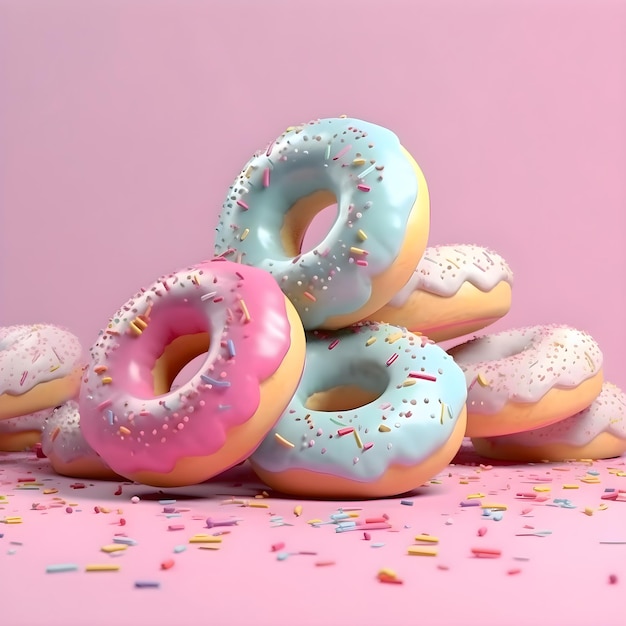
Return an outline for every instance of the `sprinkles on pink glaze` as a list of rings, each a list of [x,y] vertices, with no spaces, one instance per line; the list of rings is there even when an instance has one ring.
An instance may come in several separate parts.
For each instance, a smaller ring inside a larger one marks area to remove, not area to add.
[[[270,432],[251,458],[252,465],[274,473],[292,469],[304,469],[324,475],[334,475],[360,482],[371,482],[380,478],[392,464],[412,466],[426,459],[442,447],[450,437],[465,405],[467,392],[462,371],[446,352],[426,338],[387,324],[365,324],[330,333],[317,331],[308,337],[305,369],[299,386],[292,400],[274,429]],[[344,385],[367,389],[380,394],[377,399],[357,408],[333,411],[312,410],[306,407],[307,399],[316,393]]]
[[[297,309],[306,329],[322,327],[328,318],[357,311],[372,298],[372,279],[387,270],[394,262],[402,249],[410,216],[420,194],[421,201],[428,206],[428,193],[424,179],[394,133],[378,125],[350,118],[331,118],[318,120],[289,128],[266,149],[253,156],[231,187],[222,209],[216,237],[216,254],[235,254],[238,261],[260,267],[271,273]],[[320,209],[337,202],[337,218],[322,242],[310,251],[286,250],[282,238],[286,217],[298,201],[316,193],[326,193]]]
[[[501,282],[513,284],[513,273],[504,259],[498,254],[486,248],[467,244],[456,244],[454,245],[443,245],[427,248],[408,282],[390,301],[387,305],[398,308],[404,306],[412,293],[416,291],[424,291],[443,297],[453,297],[464,283],[469,283],[483,292],[488,292]]]
[[[476,338],[453,348],[448,351],[464,372],[468,389],[468,410],[484,414],[497,414],[508,402],[535,403],[553,388],[568,389],[574,388],[601,371],[603,359],[599,346],[588,333],[563,325],[541,326],[537,325],[498,333]]]
[[[80,396],[81,428],[86,440],[116,472],[126,476],[140,471],[169,473],[181,457],[207,456],[223,448],[230,429],[249,420],[258,408],[260,397],[259,383],[275,373],[290,348],[291,338],[285,298],[269,274],[256,268],[238,265],[219,258],[162,277],[138,293],[118,311],[90,351],[91,357]],[[204,361],[195,375],[175,390],[155,396],[153,368],[168,344],[177,337],[208,332],[210,344]]]
[[[34,325],[17,325],[0,328],[0,394],[20,395],[29,391],[39,384],[57,379],[71,374],[80,364],[82,350],[79,340],[71,333],[63,328],[47,324],[36,324]]]
[[[529,447],[550,444],[563,444],[580,447],[587,444],[604,432],[626,441],[626,394],[613,384],[605,382],[600,394],[588,408],[572,416],[548,426],[510,435],[485,438],[494,445],[502,444]]]

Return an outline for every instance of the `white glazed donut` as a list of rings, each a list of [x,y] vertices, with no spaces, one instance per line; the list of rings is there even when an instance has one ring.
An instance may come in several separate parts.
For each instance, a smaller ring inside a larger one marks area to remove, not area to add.
[[[372,498],[389,496],[407,492],[422,485],[445,467],[459,450],[465,432],[466,416],[465,402],[467,393],[463,373],[446,352],[427,339],[390,325],[367,324],[334,332],[316,331],[308,336],[305,368],[299,387],[281,418],[250,459],[252,467],[262,480],[278,491],[305,497]]]
[[[270,272],[299,313],[305,329],[324,328],[342,328],[363,318],[383,306],[409,278],[426,246],[430,224],[430,209],[427,185],[420,168],[392,131],[371,123],[343,117],[318,120],[289,128],[265,150],[253,156],[231,187],[223,206],[217,231],[215,252],[242,263],[256,266]],[[311,250],[301,250],[305,232],[318,212],[335,203],[337,207],[336,219],[322,241]]]
[[[596,342],[587,333],[562,325],[525,327],[476,338],[448,350],[465,374],[468,390],[468,418],[467,435],[471,437],[490,437],[521,432],[548,425],[570,416],[590,405],[600,392],[603,380],[602,365],[602,354]]]
[[[79,391],[82,367],[81,362],[82,350],[78,339],[70,332],[60,327],[48,324],[0,326],[0,422],[9,419],[24,419],[24,429],[15,422],[5,428],[0,440],[0,449],[22,449],[39,441],[42,411],[50,411],[72,397],[76,397]]]
[[[102,479],[114,479],[118,477],[92,448],[87,444],[80,430],[80,418],[78,402],[71,400],[56,409],[48,416],[43,425],[41,437],[42,452],[50,461],[53,468],[58,474],[79,478]]]
[[[0,450],[5,451],[21,451],[29,449],[40,441],[42,429],[46,420],[53,412],[54,408],[48,408],[19,417],[0,420]]]
[[[424,335],[438,342],[468,334],[483,328],[503,317],[510,309],[513,274],[505,260],[498,254],[486,248],[467,244],[429,246],[420,260],[409,281],[383,308],[371,315],[367,319],[393,324]]]
[[[489,458],[528,462],[551,461],[559,461],[573,459],[602,459],[620,456],[626,451],[626,395],[615,385],[605,382],[599,395],[588,408],[572,416],[551,425],[525,432],[498,437],[472,439],[475,448],[478,453]]]

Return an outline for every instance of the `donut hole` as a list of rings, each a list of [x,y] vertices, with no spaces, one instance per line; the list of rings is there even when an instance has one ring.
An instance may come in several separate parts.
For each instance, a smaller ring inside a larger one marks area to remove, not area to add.
[[[205,361],[210,345],[210,337],[207,331],[198,333],[178,336],[167,345],[160,356],[156,361],[152,371],[154,390],[154,395],[163,395],[169,393],[173,387],[181,386],[193,377],[198,372]]]
[[[291,257],[298,256],[304,250],[311,250],[323,241],[337,219],[338,215],[337,197],[331,190],[318,190],[299,199],[286,212],[280,234],[283,247],[286,254]]]
[[[345,364],[340,373],[333,371],[330,367],[326,373],[329,378],[325,381],[328,386],[322,384],[324,388],[316,390],[308,396],[304,404],[307,409],[324,412],[330,412],[334,413],[356,409],[372,403],[379,399],[386,391],[389,384],[389,377],[387,372],[381,369],[378,363],[359,362]],[[340,378],[344,378],[347,383],[339,385],[331,385]]]

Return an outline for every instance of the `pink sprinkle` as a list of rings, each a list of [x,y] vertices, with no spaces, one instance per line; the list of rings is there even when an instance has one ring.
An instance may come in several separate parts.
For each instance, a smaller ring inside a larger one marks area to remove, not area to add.
[[[354,429],[353,427],[347,427],[338,430],[337,433],[339,436],[343,436],[347,434],[351,433],[355,430]]]
[[[368,541],[372,538],[371,537],[370,533],[366,532],[364,532],[363,535],[364,540]]]
[[[370,186],[363,184],[358,184],[357,187],[360,191],[369,192],[371,188],[370,187]]]
[[[120,526],[124,526],[126,525],[126,521],[125,518],[120,518],[119,520],[119,524]]]
[[[618,578],[617,575],[613,574],[612,573],[609,577],[608,582],[612,585],[617,583],[618,582]]]
[[[329,344],[328,349],[329,350],[331,350],[338,345],[340,341],[339,339],[335,339]]]
[[[487,527],[480,527],[477,532],[478,536],[482,537],[483,536],[487,533]]]
[[[277,542],[279,543],[272,544],[271,549],[272,552],[276,552],[284,549],[285,547],[285,543],[283,542]]]
[[[22,386],[24,383],[28,374],[28,372],[26,371],[24,371],[21,378],[20,382],[20,386]]]
[[[368,265],[368,261],[360,259],[358,260],[356,260],[356,265],[363,267],[367,267]]]
[[[310,300],[314,302],[316,301],[316,299],[314,295],[307,291],[306,291],[302,294]]]
[[[366,451],[370,449],[374,446],[373,442],[368,442],[363,445],[363,451]]]
[[[352,146],[351,145],[347,145],[336,154],[333,158],[334,162],[335,161],[339,159],[343,156],[350,150]]]
[[[534,509],[530,508],[526,508],[521,511],[521,515],[526,515],[530,513]]]
[[[73,511],[72,507],[68,507],[70,506],[66,507],[65,511],[69,514],[73,513]]]
[[[512,568],[514,569],[510,569],[507,571],[507,575],[516,575],[522,572],[520,568]]]
[[[414,378],[421,379],[429,381],[435,381],[437,380],[435,376],[428,374],[420,372],[416,372],[412,371],[407,375],[411,378]]]
[[[275,144],[275,141],[272,141],[268,146],[266,153],[267,158],[268,157],[271,155],[273,148]]]
[[[267,168],[264,170],[263,177],[263,185],[265,188],[269,187],[270,183],[270,170],[271,169]]]
[[[99,404],[97,407],[98,410],[100,410],[104,409],[112,404],[112,400],[108,399]]]
[[[249,208],[249,207],[245,202],[241,200],[237,200],[236,204],[245,210],[248,210]]]
[[[389,366],[394,363],[397,359],[399,354],[395,353],[386,361],[386,365]]]

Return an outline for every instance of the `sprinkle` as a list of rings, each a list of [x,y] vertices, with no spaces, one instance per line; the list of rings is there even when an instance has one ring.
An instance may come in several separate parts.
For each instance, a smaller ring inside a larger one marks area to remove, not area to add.
[[[484,377],[482,373],[479,373],[476,379],[480,386],[484,387],[488,387],[489,385],[489,381]]]
[[[28,371],[24,371],[21,378],[20,382],[20,386],[22,386],[24,383],[28,374]]]
[[[302,505],[296,505],[294,509],[294,515],[298,517],[302,514]]]
[[[446,404],[442,402],[441,405],[440,420],[440,424],[443,424],[444,420],[444,416],[446,405]]]
[[[328,350],[332,350],[334,348],[339,344],[340,340],[338,339],[334,339],[328,346]]]
[[[438,552],[437,548],[433,547],[419,546],[410,546],[408,549],[408,554],[416,556],[437,556]]]
[[[338,429],[337,434],[340,436],[344,436],[344,435],[352,433],[354,430],[354,428],[352,427],[344,427],[346,428]]]
[[[588,352],[585,352],[584,354],[590,366],[591,370],[595,370],[595,365]]]
[[[330,156],[331,146],[329,143],[326,147],[325,154],[325,160],[328,160]]]
[[[314,295],[307,291],[306,290],[303,294],[305,297],[314,302],[316,302],[316,298]]]
[[[372,336],[366,341],[365,345],[368,346],[369,346],[376,342],[377,338],[378,337]]]
[[[363,447],[363,445],[357,430],[353,430],[353,432],[356,442],[357,446],[362,449]]]
[[[120,565],[112,564],[90,564],[85,567],[85,571],[88,572],[114,571],[120,571]]]
[[[173,548],[174,553],[180,553],[186,550],[187,549],[185,545],[178,545]]]
[[[147,581],[143,580],[145,581],[136,581],[134,584],[135,588],[159,588],[161,584],[157,581]]]
[[[364,452],[370,449],[374,446],[374,443],[372,442],[368,442],[364,444],[363,445],[363,452]]]
[[[353,158],[352,164],[356,166],[364,165],[366,162],[366,160],[362,157],[358,157],[354,159]]]
[[[107,377],[103,377],[101,380],[102,384],[109,384],[113,381],[112,377],[108,376]]]
[[[265,168],[264,172],[263,173],[263,187],[267,188],[270,184],[270,168]]]
[[[391,428],[384,424],[380,424],[378,428],[379,432],[390,432],[391,430]]]
[[[408,374],[409,378],[420,379],[430,381],[436,381],[437,379],[435,376],[428,374],[420,372],[415,372],[413,371]]]
[[[227,347],[230,359],[236,356],[236,352],[234,343],[232,339],[228,339],[227,342]]]
[[[247,228],[241,233],[240,237],[240,241],[244,241],[248,235],[250,231],[249,228]]]
[[[162,562],[161,561],[160,567],[162,570],[166,570],[171,569],[174,565],[175,563],[173,559],[169,559]]]
[[[484,548],[480,547],[470,549],[473,555],[479,558],[497,558],[501,556],[501,550],[497,549]]]
[[[127,546],[133,546],[137,545],[137,541],[131,538],[123,536],[115,536],[113,539],[113,543],[126,545]]]
[[[401,386],[404,387],[413,386],[415,383],[416,385],[416,380],[411,378],[409,378],[404,381],[403,382]]]
[[[214,292],[216,291],[205,294],[203,294],[200,299],[203,302],[208,300],[212,298],[217,295],[217,292]]]
[[[480,527],[477,532],[477,535],[481,537],[485,535],[487,532],[487,527]]]
[[[222,541],[221,537],[212,535],[202,534],[196,534],[189,539],[189,543],[221,543]]]
[[[329,560],[325,560],[327,561],[319,561],[315,562],[315,567],[330,566],[335,565],[335,561]]]
[[[480,505],[482,509],[500,510],[503,511],[507,510],[507,505],[503,504],[488,503],[484,503]]]
[[[120,426],[118,432],[122,435],[130,435],[131,433],[131,431],[127,428],[123,426]]]
[[[358,184],[357,187],[357,189],[364,192],[368,192],[371,190],[370,186],[363,184]]]
[[[390,366],[392,364],[397,360],[399,354],[395,353],[386,361],[386,366]]]
[[[460,269],[458,265],[453,261],[450,259],[446,258],[445,260],[456,267],[458,269]]]
[[[367,251],[361,248],[356,247],[352,246],[350,250],[351,253],[357,255],[363,255],[367,254]],[[402,336],[402,333],[400,333],[400,336]]]
[[[127,545],[119,544],[114,544],[103,545],[100,550],[106,553],[120,552],[126,550],[128,546]]]
[[[46,567],[46,573],[57,573],[66,572],[77,571],[79,568],[77,564],[69,563],[62,563],[50,565]]]
[[[430,543],[436,543],[440,542],[438,537],[426,534],[421,534],[416,536],[415,537],[415,541]]]
[[[201,378],[203,382],[216,386],[221,387],[230,387],[231,383],[228,381],[215,379],[205,374],[201,374],[200,378]]]
[[[358,235],[359,240],[363,241],[367,240],[367,236],[365,232],[361,229],[360,228],[357,232],[357,237]]]
[[[372,164],[358,175],[358,177],[362,179],[364,178],[376,168],[376,164]]]
[[[612,585],[617,583],[618,582],[618,578],[615,574],[611,574],[608,579],[609,584],[611,584]]]
[[[294,444],[283,437],[278,433],[275,433],[274,436],[277,441],[282,445],[289,448],[294,448],[295,446]]]
[[[249,208],[248,204],[247,204],[242,200],[238,199],[240,200],[237,200],[236,204],[245,210],[248,210]]]
[[[519,568],[515,568],[507,570],[507,575],[516,575],[520,573],[521,573],[522,570]]]
[[[351,145],[347,145],[338,152],[333,158],[334,161],[338,160],[343,156],[350,150],[352,146]]]
[[[250,322],[251,318],[247,307],[243,299],[240,299],[239,302],[241,308],[244,315],[246,322]]]
[[[413,506],[414,504],[414,502],[410,500],[401,500],[400,503],[402,505],[409,506]]]

